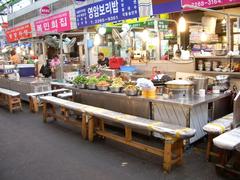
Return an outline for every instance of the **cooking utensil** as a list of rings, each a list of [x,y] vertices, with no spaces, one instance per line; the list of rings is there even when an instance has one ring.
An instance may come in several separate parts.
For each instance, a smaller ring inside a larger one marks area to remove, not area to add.
[[[194,83],[194,92],[195,94],[199,94],[199,90],[201,89],[205,89],[205,92],[207,92],[208,88],[208,78],[203,76],[200,76],[196,77],[192,77],[192,79],[191,79]]]

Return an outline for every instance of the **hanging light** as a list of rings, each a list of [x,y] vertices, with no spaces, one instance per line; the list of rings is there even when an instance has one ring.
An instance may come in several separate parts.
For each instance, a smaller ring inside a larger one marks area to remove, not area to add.
[[[130,25],[126,23],[123,23],[122,26],[122,31],[126,32],[130,30]]]
[[[21,53],[21,48],[18,46],[16,49],[16,53],[19,54]]]
[[[180,32],[185,32],[186,30],[186,21],[184,17],[183,18],[183,14],[179,19],[178,23],[178,27]]]
[[[106,30],[107,31],[105,26],[100,26],[98,30],[98,33],[103,36],[104,35],[106,34]]]
[[[98,34],[96,34],[94,38],[94,44],[95,46],[99,46],[101,43],[102,39],[100,35]]]
[[[224,17],[221,23],[222,25],[226,25],[226,18]]]

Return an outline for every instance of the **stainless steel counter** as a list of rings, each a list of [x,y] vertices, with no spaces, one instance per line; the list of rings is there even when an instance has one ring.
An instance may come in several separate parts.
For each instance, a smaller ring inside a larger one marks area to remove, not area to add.
[[[74,101],[83,103],[84,104],[90,105],[107,109],[137,116],[147,118],[154,120],[158,120],[169,123],[193,128],[197,130],[196,135],[191,139],[191,143],[196,141],[205,135],[202,129],[203,126],[208,123],[209,120],[212,120],[231,112],[231,94],[209,94],[204,97],[200,97],[196,95],[190,98],[166,99],[165,100],[162,96],[158,96],[154,99],[150,99],[139,96],[127,96],[123,93],[113,93],[104,91],[104,92],[95,90],[79,89],[72,87],[66,87],[73,90],[73,95]]]
[[[77,92],[87,92],[92,94],[105,95],[106,95],[110,97],[122,98],[130,100],[143,101],[155,103],[161,103],[161,102],[174,104],[192,107],[195,106],[205,103],[209,103],[220,100],[221,99],[227,97],[229,97],[229,94],[223,94],[225,93],[217,94],[208,94],[204,97],[200,97],[199,95],[195,95],[190,98],[183,98],[173,99],[169,98],[167,99],[162,96],[158,96],[154,99],[145,98],[141,96],[127,96],[123,93],[112,93],[108,91],[86,90],[88,89],[79,89],[72,87],[67,87]]]

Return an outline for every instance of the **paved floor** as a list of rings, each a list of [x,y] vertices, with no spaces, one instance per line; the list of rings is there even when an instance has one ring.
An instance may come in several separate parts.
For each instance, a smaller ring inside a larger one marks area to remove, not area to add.
[[[170,174],[164,174],[161,168],[162,159],[152,155],[113,142],[109,140],[103,141],[98,140],[93,144],[81,139],[80,132],[76,130],[58,123],[50,123],[46,124],[42,123],[41,114],[30,114],[26,106],[23,112],[18,112],[11,114],[6,109],[0,108],[0,180],[136,180],[209,180],[225,179],[216,174],[214,164],[205,161],[205,157],[203,152],[198,152],[191,149],[186,152],[184,156],[185,162],[181,167],[174,167]]]

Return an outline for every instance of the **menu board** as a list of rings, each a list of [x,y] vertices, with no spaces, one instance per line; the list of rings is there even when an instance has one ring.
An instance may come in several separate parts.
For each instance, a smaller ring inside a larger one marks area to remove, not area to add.
[[[88,26],[110,22],[120,21],[122,20],[134,18],[138,18],[139,16],[139,7],[138,0],[105,0],[103,1],[102,1],[78,8],[75,10],[76,16],[77,27],[79,28],[83,27]]]
[[[10,29],[5,32],[7,41],[9,42],[13,42],[23,39],[31,38],[32,36],[32,28],[30,23],[20,26]]]

